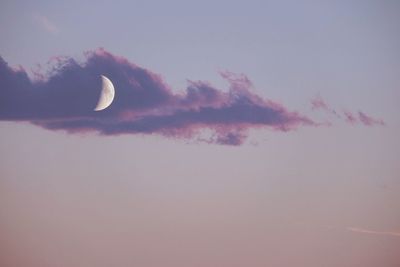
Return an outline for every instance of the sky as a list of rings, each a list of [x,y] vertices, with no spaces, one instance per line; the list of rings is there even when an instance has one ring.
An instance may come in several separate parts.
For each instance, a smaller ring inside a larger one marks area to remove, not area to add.
[[[7,267],[135,266],[139,267],[288,266],[396,267],[400,265],[400,143],[398,137],[400,133],[400,57],[399,46],[400,5],[395,1],[184,1],[1,1],[0,9],[0,265]],[[101,91],[101,74],[107,76],[115,84],[114,102],[104,111],[93,111]]]

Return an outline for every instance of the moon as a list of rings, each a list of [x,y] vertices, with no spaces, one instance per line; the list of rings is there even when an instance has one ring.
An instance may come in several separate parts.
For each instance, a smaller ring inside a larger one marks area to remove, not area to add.
[[[97,104],[94,110],[96,111],[100,111],[105,109],[109,106],[110,106],[113,101],[115,93],[115,91],[114,87],[112,83],[106,76],[102,75],[101,74],[102,84],[102,88],[100,96]]]

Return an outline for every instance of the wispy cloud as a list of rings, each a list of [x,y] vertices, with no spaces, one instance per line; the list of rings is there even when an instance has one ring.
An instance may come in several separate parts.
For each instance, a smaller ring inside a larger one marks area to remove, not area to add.
[[[319,95],[318,95],[310,101],[312,110],[323,110],[339,118],[341,117],[336,110],[330,107],[323,98]]]
[[[343,113],[345,117],[345,121],[348,123],[352,124],[356,124],[358,121],[354,114],[351,112],[346,110],[344,111],[343,112]]]
[[[385,125],[385,122],[381,119],[377,119],[372,117],[368,115],[363,112],[359,111],[358,113],[359,117],[359,120],[365,125],[370,126],[377,125],[381,125],[381,126]]]
[[[350,124],[354,125],[360,123],[366,126],[383,126],[386,124],[385,123],[382,119],[378,119],[366,114],[365,112],[359,111],[358,112],[356,116],[353,112],[347,110],[343,110],[342,112],[344,117],[344,121]],[[322,110],[328,113],[329,114],[335,115],[338,119],[342,119],[342,117],[334,108],[330,107],[327,103],[322,97],[318,95],[310,101],[311,105],[311,108],[313,111]]]
[[[50,20],[46,16],[36,13],[34,13],[33,16],[34,21],[43,29],[48,32],[52,34],[56,34],[59,33],[59,28]]]
[[[368,234],[383,235],[389,236],[400,237],[400,232],[381,231],[376,231],[362,228],[354,227],[347,227],[346,230],[353,232],[364,234]]]

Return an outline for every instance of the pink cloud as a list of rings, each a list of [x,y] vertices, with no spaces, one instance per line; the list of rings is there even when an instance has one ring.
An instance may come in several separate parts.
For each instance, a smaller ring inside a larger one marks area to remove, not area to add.
[[[252,91],[252,84],[246,75],[222,71],[221,75],[229,84],[229,90],[224,92],[203,81],[190,82],[185,92],[181,94],[175,94],[161,78],[161,76],[138,66],[122,57],[116,56],[102,49],[86,52],[86,62],[80,63],[71,58],[57,57],[52,60],[54,66],[45,76],[37,75],[33,82],[24,70],[10,68],[4,60],[0,59],[0,120],[27,121],[50,130],[64,130],[70,133],[94,131],[105,135],[128,134],[154,134],[183,139],[194,139],[204,130],[210,130],[214,133],[208,137],[207,142],[234,145],[241,145],[246,139],[248,130],[255,128],[267,128],[279,131],[289,131],[301,126],[318,126],[311,119],[297,112],[290,111],[282,105],[271,100],[262,98]],[[102,112],[94,112],[93,109],[96,104],[101,88],[99,75],[106,75],[113,83],[116,89],[116,96],[111,106]]]
[[[345,122],[349,123],[354,125],[358,123],[361,123],[367,126],[384,125],[385,125],[385,122],[381,119],[376,119],[372,117],[361,111],[359,111],[357,115],[354,115],[353,112],[347,111],[349,110],[344,110],[343,113]],[[331,114],[335,115],[337,118],[342,119],[342,118],[335,109],[331,108],[322,97],[318,95],[310,101],[312,110],[322,110]]]
[[[33,19],[46,31],[53,34],[57,34],[59,31],[58,27],[51,21],[45,16],[36,13],[33,15]]]
[[[364,125],[368,126],[381,125],[381,126],[385,125],[385,122],[381,119],[372,118],[372,117],[368,115],[363,112],[359,111],[358,113],[359,117],[359,119]]]
[[[318,95],[310,101],[311,103],[311,109],[314,110],[323,110],[328,113],[334,115],[339,118],[340,118],[340,116],[336,111],[336,110],[330,107],[321,96]]]
[[[345,116],[346,122],[350,123],[351,124],[356,124],[358,121],[356,117],[354,116],[352,112],[348,111],[343,111],[343,112]]]

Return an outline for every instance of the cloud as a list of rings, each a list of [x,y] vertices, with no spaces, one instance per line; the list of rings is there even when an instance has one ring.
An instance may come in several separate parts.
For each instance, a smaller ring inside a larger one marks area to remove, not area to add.
[[[385,122],[381,119],[372,118],[372,117],[368,115],[363,112],[359,111],[358,113],[359,117],[359,119],[363,124],[368,126],[379,125],[385,125]]]
[[[389,236],[400,237],[400,232],[396,232],[380,231],[375,231],[361,228],[353,227],[348,227],[345,229],[352,232],[368,234],[385,235]]]
[[[34,15],[33,13],[33,18],[42,28],[48,32],[53,34],[57,34],[59,31],[58,27],[51,21],[45,16],[35,13]]]
[[[351,112],[347,111],[343,111],[347,123],[354,124],[361,123],[365,125],[366,126],[376,126],[376,125],[380,126],[384,126],[385,124],[385,122],[381,119],[377,119],[372,117],[361,111],[358,111],[358,117]]]
[[[323,110],[329,113],[330,114],[332,114],[339,118],[341,117],[336,110],[332,109],[325,101],[322,97],[318,95],[310,101],[312,110]]]
[[[346,122],[350,123],[351,124],[356,124],[358,121],[356,117],[354,116],[352,112],[348,111],[343,111],[343,112],[345,116]]]
[[[378,125],[382,126],[386,124],[385,123],[382,119],[377,119],[370,116],[365,113],[366,112],[358,111],[358,115],[354,115],[353,112],[347,111],[349,110],[344,110],[343,113],[344,118],[345,122],[349,123],[354,125],[360,123],[364,124],[366,126],[374,126]],[[342,116],[334,109],[329,106],[322,97],[318,95],[310,101],[312,110],[322,110],[331,114],[335,115],[338,119],[342,119]]]
[[[80,63],[71,58],[61,57],[53,57],[53,67],[46,75],[36,74],[35,79],[30,79],[23,68],[12,68],[0,57],[0,120],[17,121],[27,121],[50,130],[64,130],[70,133],[94,131],[105,135],[128,134],[158,134],[168,137],[194,139],[204,130],[211,130],[211,135],[200,139],[205,142],[232,145],[240,145],[245,141],[249,128],[267,128],[280,131],[288,131],[301,126],[314,126],[318,125],[306,116],[288,110],[283,106],[270,100],[262,98],[253,92],[250,80],[243,74],[238,75],[230,72],[222,72],[221,76],[230,84],[229,90],[224,92],[203,81],[189,81],[186,91],[180,94],[174,93],[159,75],[138,66],[121,57],[116,56],[102,49],[99,49],[85,53],[85,62]],[[113,104],[105,110],[100,112],[93,111],[100,93],[101,85],[100,74],[110,78],[116,89],[116,95]]]

